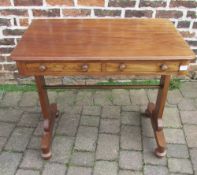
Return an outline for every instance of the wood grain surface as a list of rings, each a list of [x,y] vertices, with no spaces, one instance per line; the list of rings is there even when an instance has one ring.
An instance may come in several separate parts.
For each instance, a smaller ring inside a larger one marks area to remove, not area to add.
[[[11,55],[11,58],[16,61],[26,60],[24,61],[47,60],[73,60],[71,61],[88,60],[92,61],[99,60],[191,60],[195,58],[194,54],[170,21],[165,19],[41,19],[37,20],[34,20]]]

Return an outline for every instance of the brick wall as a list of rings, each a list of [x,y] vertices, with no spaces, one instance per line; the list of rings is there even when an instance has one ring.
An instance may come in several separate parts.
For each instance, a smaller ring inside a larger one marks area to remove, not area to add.
[[[10,60],[9,55],[19,41],[24,32],[33,19],[44,18],[169,18],[174,24],[197,55],[197,0],[0,0],[0,82],[8,81],[13,82],[20,79],[17,73],[15,63]]]

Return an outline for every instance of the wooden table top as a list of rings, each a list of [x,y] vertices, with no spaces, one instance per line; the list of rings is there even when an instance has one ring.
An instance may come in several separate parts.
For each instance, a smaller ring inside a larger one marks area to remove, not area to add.
[[[77,61],[85,60],[89,61],[104,60],[176,60],[190,60],[195,58],[195,55],[177,31],[172,23],[165,19],[41,19],[33,21],[29,28],[24,34],[21,40],[11,55],[11,58],[16,61],[46,61],[63,60],[68,61],[72,60]]]

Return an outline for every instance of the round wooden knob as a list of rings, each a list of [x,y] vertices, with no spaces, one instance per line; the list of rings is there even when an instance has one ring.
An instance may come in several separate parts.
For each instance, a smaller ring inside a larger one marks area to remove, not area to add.
[[[160,68],[162,71],[166,71],[168,68],[169,67],[165,64],[161,64],[160,67]]]
[[[88,70],[88,65],[87,64],[83,64],[82,66],[82,70],[83,72],[87,72]]]
[[[122,71],[126,68],[126,65],[124,64],[120,64],[119,68],[121,72]]]
[[[45,65],[40,65],[39,70],[43,72],[44,71],[47,69]]]

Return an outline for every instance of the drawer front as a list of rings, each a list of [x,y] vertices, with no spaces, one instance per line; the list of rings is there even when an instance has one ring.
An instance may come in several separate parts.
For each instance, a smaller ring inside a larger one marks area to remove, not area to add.
[[[179,68],[180,62],[150,62],[142,61],[140,62],[134,62],[130,63],[128,62],[110,63],[106,63],[106,72],[123,72],[127,73],[132,72],[167,72],[178,72]]]
[[[45,75],[56,73],[68,74],[71,73],[84,73],[84,74],[89,72],[92,73],[97,72],[101,72],[101,64],[97,63],[25,63],[25,65],[24,66],[27,72],[30,72],[38,74],[47,74]]]

